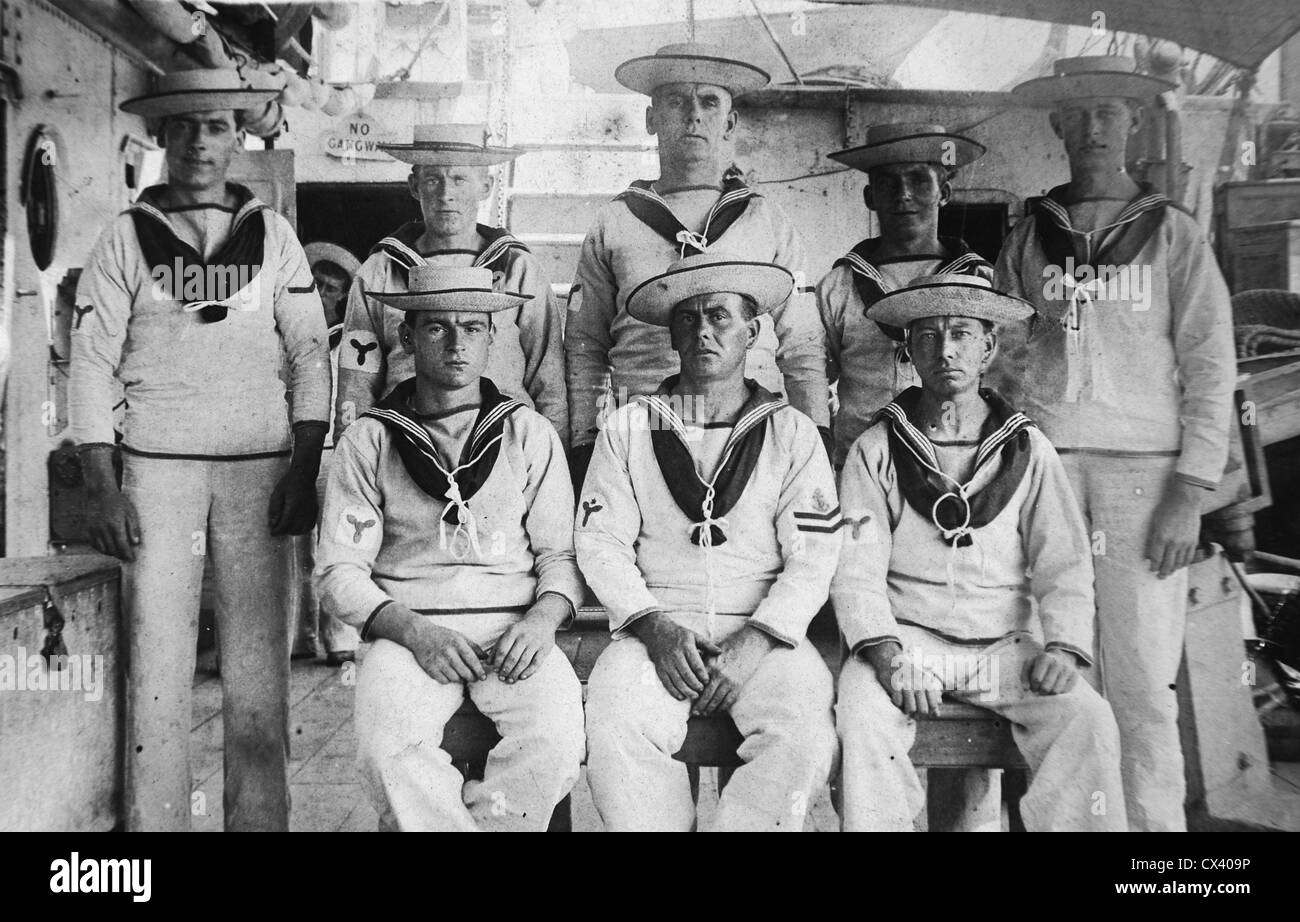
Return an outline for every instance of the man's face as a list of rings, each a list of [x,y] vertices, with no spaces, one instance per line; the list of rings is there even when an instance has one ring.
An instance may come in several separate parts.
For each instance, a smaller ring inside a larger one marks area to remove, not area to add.
[[[224,185],[231,160],[243,144],[244,132],[237,128],[233,110],[223,110],[180,114],[166,117],[161,128],[161,138],[165,151],[169,184],[180,189],[198,191]]]
[[[864,199],[868,208],[876,212],[885,234],[894,229],[937,226],[939,208],[951,199],[951,187],[940,167],[927,163],[894,163],[872,168],[868,174],[869,184],[864,190]]]
[[[1137,130],[1141,123],[1141,109],[1122,97],[1100,97],[1088,99],[1070,100],[1057,106],[1049,118],[1054,131],[1063,142],[1072,170],[1104,168],[1123,169],[1128,137]]]
[[[348,290],[348,280],[318,263],[312,267],[312,272],[323,306],[327,322],[332,322],[341,317],[343,310],[343,300]]]
[[[417,376],[441,389],[456,390],[470,385],[482,375],[487,364],[492,337],[489,315],[476,312],[423,311],[415,313],[413,326],[404,321],[399,330],[402,344],[406,352],[414,355]]]
[[[673,348],[678,352],[683,371],[700,381],[720,381],[743,376],[747,351],[757,336],[758,321],[746,319],[745,301],[739,294],[724,292],[693,296],[675,306],[671,315],[670,335]]]
[[[462,234],[473,228],[476,223],[480,203],[490,194],[491,183],[486,167],[416,165],[408,179],[408,185],[412,195],[419,202],[427,230],[436,236],[450,237]]]
[[[730,93],[725,88],[704,84],[672,83],[657,87],[646,113],[646,130],[658,138],[660,158],[675,163],[689,163],[721,159],[725,151],[724,145],[731,140],[739,117],[733,109]]]
[[[908,352],[926,391],[945,397],[951,397],[978,388],[981,376],[992,360],[996,347],[996,334],[986,331],[980,320],[964,317],[928,317],[913,322],[908,328]]]

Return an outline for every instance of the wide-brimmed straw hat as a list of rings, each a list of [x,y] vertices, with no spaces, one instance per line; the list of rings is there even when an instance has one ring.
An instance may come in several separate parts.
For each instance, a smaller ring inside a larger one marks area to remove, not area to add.
[[[1107,55],[1102,56],[1085,56],[1059,59],[1054,64],[1052,75],[1029,80],[1016,86],[1012,93],[1028,99],[1050,101],[1103,97],[1123,97],[1146,102],[1161,93],[1175,88],[1175,83],[1137,72],[1134,58],[1123,56]]]
[[[512,160],[526,151],[518,148],[492,146],[488,144],[490,133],[486,124],[427,124],[414,126],[412,143],[379,143],[377,147],[395,158],[416,165],[447,166],[488,166]]]
[[[659,86],[672,83],[705,84],[725,88],[734,98],[766,86],[770,81],[770,75],[760,68],[729,56],[724,50],[714,45],[690,42],[663,46],[652,55],[634,58],[620,64],[615,71],[615,79],[625,87],[648,96]]]
[[[627,311],[635,319],[658,326],[670,326],[673,307],[687,299],[701,294],[734,293],[748,297],[754,302],[758,315],[766,313],[785,301],[793,290],[794,278],[790,271],[772,263],[744,260],[732,254],[712,251],[685,257],[675,262],[663,273],[645,280],[632,291],[627,300]]]
[[[243,110],[261,107],[278,95],[278,89],[253,89],[244,85],[238,72],[232,68],[216,69],[197,69],[172,72],[159,77],[154,91],[122,102],[119,107],[122,111],[150,118],[158,118],[185,113],[221,110]]]
[[[964,136],[949,132],[942,125],[921,123],[889,123],[870,126],[867,130],[865,144],[831,153],[827,156],[852,168],[865,172],[874,167],[897,163],[935,163],[954,170],[975,161],[987,151],[984,145]]]
[[[318,262],[327,261],[335,264],[347,273],[350,278],[356,275],[360,268],[361,264],[357,257],[344,247],[330,242],[320,241],[304,244],[304,250],[309,267],[314,267]]]
[[[492,286],[493,273],[490,269],[479,267],[457,267],[415,266],[409,272],[407,292],[366,292],[371,296],[391,307],[404,311],[452,311],[490,313],[516,308],[531,299],[531,295],[495,291]]]
[[[908,287],[892,291],[873,304],[867,311],[868,319],[902,329],[921,318],[941,316],[969,317],[1002,325],[1026,320],[1035,313],[1034,307],[1023,299],[995,290],[989,281],[979,276],[947,273],[919,277]]]

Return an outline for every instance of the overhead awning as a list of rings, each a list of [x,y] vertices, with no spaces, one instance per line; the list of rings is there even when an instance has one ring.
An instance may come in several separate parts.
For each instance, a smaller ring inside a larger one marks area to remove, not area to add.
[[[1105,31],[1120,31],[1167,39],[1210,54],[1241,67],[1253,68],[1300,30],[1300,3],[1295,0],[1235,0],[1229,4],[1219,0],[1110,0],[1096,11],[1105,13]],[[870,6],[909,6],[984,14],[1093,27],[1094,8],[1077,0],[889,0],[811,0],[817,3]]]

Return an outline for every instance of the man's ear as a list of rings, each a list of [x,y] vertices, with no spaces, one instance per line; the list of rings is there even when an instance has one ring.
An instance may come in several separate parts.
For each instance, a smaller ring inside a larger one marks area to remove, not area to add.
[[[760,329],[760,320],[757,316],[747,322],[747,332],[748,336],[747,349],[752,348],[755,344],[759,335]]]
[[[862,194],[865,207],[869,210],[876,211],[876,207],[874,201],[874,196],[871,185],[869,184],[863,186]]]
[[[413,331],[404,319],[399,325],[398,329],[400,342],[405,353],[413,356],[415,351],[413,336]]]
[[[985,355],[981,365],[981,372],[986,371],[991,365],[997,353],[999,341],[996,329],[985,333]]]
[[[479,195],[477,199],[480,203],[490,198],[495,180],[491,170],[484,166],[482,180],[479,187]]]
[[[727,116],[726,125],[722,136],[724,140],[730,140],[734,134],[739,122],[739,114],[733,104],[733,108],[729,112]]]
[[[413,168],[407,178],[408,191],[414,200],[419,201],[418,186],[418,180],[415,167]]]
[[[653,103],[645,109],[645,126],[647,134],[653,136],[657,134],[656,117],[656,112]]]
[[[947,179],[942,179],[939,185],[939,206],[943,207],[951,201],[953,193],[951,181]]]
[[[1056,137],[1063,140],[1063,133],[1061,127],[1060,117],[1058,111],[1052,111],[1049,115],[1049,123]]]
[[[1146,120],[1146,107],[1130,101],[1128,104],[1131,118],[1129,134],[1133,135],[1139,132]]]

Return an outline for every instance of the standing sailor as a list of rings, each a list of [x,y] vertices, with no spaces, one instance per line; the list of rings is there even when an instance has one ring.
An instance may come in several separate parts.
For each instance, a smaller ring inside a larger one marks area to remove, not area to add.
[[[550,423],[483,377],[495,334],[492,319],[516,313],[526,296],[497,291],[491,270],[478,267],[447,269],[416,265],[410,272],[408,291],[375,296],[404,318],[397,329],[401,348],[413,359],[415,376],[401,383],[341,435],[322,513],[316,575],[324,607],[374,642],[358,670],[355,719],[363,780],[386,828],[407,831],[542,831],[577,779],[584,749],[581,687],[567,658],[555,648],[555,630],[573,617],[583,591],[573,553],[572,494],[561,440]],[[489,752],[483,781],[466,783],[441,745],[444,728],[467,696],[495,724],[502,740]]]
[[[156,92],[122,103],[122,110],[160,120],[169,182],[148,189],[100,235],[78,286],[71,355],[70,418],[86,476],[92,546],[126,561],[124,602],[128,639],[126,785],[128,829],[187,830],[190,822],[191,784],[188,753],[203,557],[212,553],[223,692],[225,829],[288,830],[288,727],[290,535],[310,532],[316,517],[315,481],[327,425],[330,383],[322,307],[302,248],[288,222],[243,187],[226,181],[228,166],[243,142],[241,111],[266,103],[275,93],[244,89],[235,70],[194,70],[163,76]],[[125,385],[123,486],[119,491],[112,465],[114,376]],[[283,364],[291,394],[287,410]]]
[[[312,586],[310,575],[314,566],[314,547],[318,536],[312,534],[295,538],[298,570],[297,578],[303,585],[303,600],[293,652],[295,658],[317,656],[317,637],[324,645],[327,665],[336,666],[355,661],[359,640],[356,630],[323,612]],[[352,283],[361,264],[347,248],[330,242],[318,241],[303,245],[320,296],[327,327],[333,393],[337,388],[339,346],[342,338],[344,312]],[[324,444],[320,474],[317,478],[317,499],[322,502],[334,446],[334,428],[332,423]]]
[[[846,537],[831,595],[850,655],[840,676],[836,721],[843,748],[843,825],[847,831],[909,831],[926,800],[908,754],[917,734],[914,717],[940,713],[944,693],[1005,716],[1030,770],[1030,785],[1020,807],[1029,831],[1121,831],[1126,828],[1119,768],[1119,738],[1111,710],[1093,687],[1077,681],[1079,668],[1089,665],[1094,619],[1089,540],[1060,460],[1032,422],[979,382],[997,350],[996,324],[1026,320],[1031,305],[992,290],[987,280],[954,274],[926,277],[877,301],[869,316],[903,330],[922,384],[897,396],[853,445],[840,482]]]
[[[862,189],[865,205],[879,220],[880,236],[862,240],[837,261],[817,287],[818,306],[825,331],[830,381],[838,381],[838,407],[833,424],[836,469],[842,467],[850,446],[865,429],[868,421],[899,392],[919,383],[902,343],[902,331],[868,320],[867,309],[888,292],[910,285],[918,277],[936,274],[969,274],[992,279],[993,267],[958,238],[939,237],[939,211],[952,197],[951,177],[957,170],[984,155],[984,146],[932,124],[892,123],[868,127],[865,145],[832,153],[827,156],[868,174],[869,183]]]
[[[1184,778],[1175,687],[1184,644],[1188,565],[1196,549],[1203,499],[1217,484],[1226,465],[1236,357],[1228,290],[1196,221],[1172,201],[1133,180],[1125,170],[1127,142],[1142,124],[1142,104],[1172,85],[1135,72],[1131,58],[1085,57],[1057,61],[1054,76],[1031,80],[1015,88],[1022,98],[1055,102],[1050,120],[1070,163],[1070,182],[1050,190],[1006,239],[997,267],[1000,286],[1031,301],[1041,315],[1027,338],[1005,356],[1003,375],[1022,392],[1021,402],[1059,451],[1094,540],[1100,679],[1120,726],[1127,815],[1134,830],[1184,830]]]
[[[654,392],[662,380],[679,369],[666,331],[633,318],[626,309],[629,294],[643,280],[660,273],[676,260],[719,244],[740,258],[785,266],[796,278],[795,291],[762,319],[745,373],[775,394],[787,394],[790,403],[821,427],[829,426],[829,413],[823,338],[810,289],[804,279],[804,252],[799,237],[782,210],[746,183],[730,158],[739,119],[733,99],[770,82],[766,73],[705,44],[663,46],[655,55],[625,61],[614,74],[622,85],[652,97],[646,112],[646,130],[658,138],[659,179],[637,181],[600,210],[584,240],[569,305],[565,344],[575,482],[581,484],[603,413],[614,411],[616,403]]]
[[[802,831],[806,807],[828,778],[835,750],[830,673],[805,634],[812,617],[826,601],[840,543],[840,520],[833,475],[813,422],[745,375],[746,353],[759,334],[758,316],[787,301],[794,279],[784,267],[737,259],[714,251],[681,260],[631,291],[626,308],[636,320],[668,329],[682,369],[656,391],[616,411],[601,430],[577,511],[575,543],[582,572],[609,614],[614,641],[597,660],[588,685],[589,779],[596,807],[608,830],[689,830],[696,818],[685,764],[672,759],[683,743],[690,715],[727,711],[745,740],[739,751],[744,762],[723,790],[715,825],[718,830]]]
[[[488,145],[486,124],[415,125],[413,143],[379,145],[387,153],[412,165],[407,187],[420,205],[423,220],[405,224],[380,241],[362,265],[348,299],[341,348],[335,422],[339,433],[394,387],[414,374],[411,356],[401,349],[398,333],[401,317],[375,300],[376,295],[406,291],[409,272],[416,266],[481,267],[491,270],[496,290],[529,295],[514,313],[496,317],[494,343],[486,373],[504,392],[546,416],[564,440],[568,434],[568,409],[565,392],[560,313],[537,257],[506,229],[477,224],[477,213],[493,187],[488,167],[514,159],[522,150]]]

